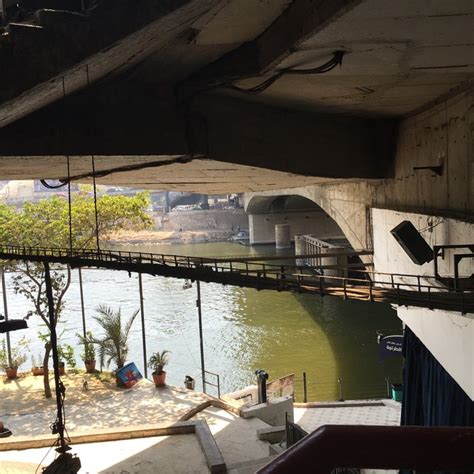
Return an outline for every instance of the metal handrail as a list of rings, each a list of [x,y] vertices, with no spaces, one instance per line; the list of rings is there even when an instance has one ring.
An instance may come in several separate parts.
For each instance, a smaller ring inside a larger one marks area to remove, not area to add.
[[[320,474],[329,474],[334,468],[386,469],[413,469],[426,471],[439,470],[462,470],[471,471],[474,466],[474,427],[425,427],[409,426],[405,427],[381,426],[325,425],[307,436],[279,456],[275,458],[257,472],[261,474],[285,474],[289,472]]]
[[[147,260],[159,262],[170,262],[177,266],[181,260],[188,267],[196,268],[196,259],[203,268],[207,264],[212,264],[223,270],[229,267],[222,266],[218,266],[219,263],[242,263],[250,265],[257,266],[268,275],[274,273],[297,276],[280,269],[288,269],[299,268],[295,265],[280,265],[257,262],[231,261],[222,261],[217,258],[192,257],[180,255],[166,254],[157,254],[127,251],[127,252],[111,250],[81,249],[70,249],[46,247],[25,247],[6,245],[0,246],[0,251],[5,249],[12,252],[6,252],[21,255],[25,255],[29,254],[39,256],[44,255],[45,257],[49,255],[61,257],[92,257],[95,259],[103,259],[108,256],[111,260],[123,260],[126,253],[126,259],[130,262],[135,258],[137,263],[143,263]],[[434,276],[397,273],[376,272],[368,270],[356,270],[357,273],[362,273],[372,275],[382,275],[407,278],[436,279]],[[358,282],[367,282],[363,279],[323,275],[326,279],[351,281]],[[314,278],[320,276],[312,274],[306,274],[298,273],[303,278]],[[373,284],[380,284],[385,285],[391,282],[383,281],[372,281]],[[402,281],[401,285],[406,286],[416,286]],[[254,273],[258,271],[249,269],[247,273]],[[439,285],[431,288],[442,289]],[[421,285],[421,287],[426,288],[431,285]],[[237,271],[243,270],[238,268],[232,268]]]
[[[211,372],[207,370],[204,370],[204,373],[212,375],[216,377],[217,383],[213,383],[208,381],[209,380],[204,379],[203,382],[205,385],[209,385],[217,388],[218,393],[218,397],[219,399],[221,398],[220,381],[220,375],[216,373]]]

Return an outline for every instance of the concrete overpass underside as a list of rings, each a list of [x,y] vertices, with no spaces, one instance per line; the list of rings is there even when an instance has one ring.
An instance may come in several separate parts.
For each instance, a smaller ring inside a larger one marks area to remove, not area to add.
[[[4,29],[0,39],[0,127],[0,169],[3,179],[65,178],[65,155],[71,156],[72,175],[77,177],[90,172],[90,156],[94,154],[98,170],[125,169],[103,178],[101,182],[153,188],[202,192],[253,191],[316,184],[336,179],[389,179],[397,176],[397,159],[404,119],[456,92],[468,89],[473,77],[472,3],[468,1],[435,2],[350,1],[273,0],[264,2],[211,0],[142,1],[138,10],[133,2],[89,1],[85,11],[57,11],[40,7],[46,0],[17,16]],[[154,169],[147,166],[162,160],[168,165]],[[255,88],[269,79],[271,85]],[[148,167],[143,171],[134,169],[142,164]]]

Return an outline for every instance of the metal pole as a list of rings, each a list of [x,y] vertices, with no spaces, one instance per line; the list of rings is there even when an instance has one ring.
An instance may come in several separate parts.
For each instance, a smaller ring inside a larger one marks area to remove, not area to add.
[[[8,309],[6,291],[6,283],[5,272],[3,268],[1,269],[2,279],[2,289],[3,295],[4,313],[5,321],[8,321]],[[11,352],[11,345],[10,336],[9,332],[6,332],[6,339],[8,358],[8,364],[11,366],[12,357]]]
[[[342,378],[339,377],[337,380],[337,381],[339,385],[339,401],[342,402],[344,401],[343,397],[342,388]]]
[[[303,383],[304,397],[303,399],[304,403],[307,403],[307,383],[306,372],[303,372]]]
[[[201,281],[197,280],[197,296],[196,305],[198,309],[199,334],[200,342],[201,369],[202,373],[203,392],[206,393],[205,372],[204,346],[203,339],[202,321],[201,298],[200,282]]]
[[[84,340],[87,336],[85,314],[84,297],[83,290],[82,271],[80,267],[78,269],[79,278],[80,296],[81,306],[82,322],[83,330],[83,334]]]
[[[63,413],[61,388],[63,388],[60,381],[59,368],[56,327],[54,304],[49,264],[48,262],[44,262],[45,274],[46,294],[48,302],[50,333],[55,383],[57,411],[57,423],[55,423],[55,428],[59,435],[60,447],[58,448],[58,452],[64,452],[68,450],[64,435],[64,428]]]
[[[142,334],[143,356],[144,370],[145,378],[149,377],[148,376],[147,369],[147,361],[146,344],[145,323],[144,306],[143,289],[142,278],[142,274],[140,273],[138,274],[139,280],[140,307],[141,316]]]

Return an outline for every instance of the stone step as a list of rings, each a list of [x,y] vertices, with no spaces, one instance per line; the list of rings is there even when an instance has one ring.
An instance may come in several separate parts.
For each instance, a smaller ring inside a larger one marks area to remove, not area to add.
[[[267,456],[262,458],[236,463],[228,466],[227,471],[230,474],[253,474],[259,469],[266,464],[272,460],[276,456]]]

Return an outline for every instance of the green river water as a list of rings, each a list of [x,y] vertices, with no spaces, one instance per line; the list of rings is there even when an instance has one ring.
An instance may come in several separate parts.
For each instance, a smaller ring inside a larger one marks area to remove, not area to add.
[[[398,383],[401,373],[401,358],[379,363],[377,354],[376,331],[380,330],[387,334],[400,334],[401,323],[389,305],[351,301],[338,298],[259,290],[201,283],[205,360],[207,369],[220,375],[222,393],[240,389],[255,381],[254,371],[258,368],[266,369],[272,379],[292,373],[296,375],[296,395],[298,401],[302,401],[302,372],[307,374],[309,400],[331,400],[339,398],[337,378],[341,379],[344,399],[379,397],[386,395],[386,377]],[[182,280],[144,275],[143,280],[148,354],[158,349],[171,350],[170,364],[167,368],[169,383],[182,386],[186,374],[197,379],[196,388],[201,390],[199,341],[195,286],[184,291]],[[97,327],[91,316],[99,303],[105,303],[116,308],[120,307],[126,317],[139,307],[138,276],[115,271],[84,269],[83,275],[88,328],[96,331]],[[135,246],[130,250],[160,253],[200,256],[272,255],[276,250],[271,246],[248,247],[229,242],[223,243]],[[81,315],[77,275],[74,271],[72,284],[67,296],[65,312],[61,327],[64,331],[62,341],[78,346],[76,332],[81,332]],[[135,361],[143,372],[143,362],[140,321],[137,317],[131,334],[129,359]],[[14,295],[9,281],[7,291],[11,317],[21,317],[29,309],[20,295]],[[32,317],[29,330],[21,332],[31,340],[32,354],[40,353],[41,345],[36,339],[37,323]],[[21,335],[12,333],[13,342]],[[79,362],[80,347],[75,354]]]

